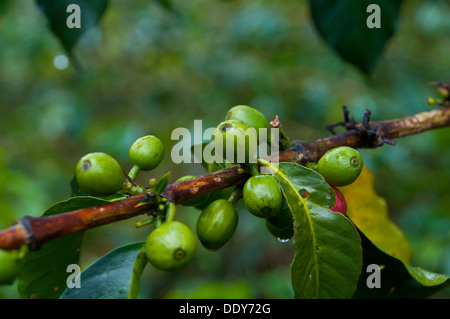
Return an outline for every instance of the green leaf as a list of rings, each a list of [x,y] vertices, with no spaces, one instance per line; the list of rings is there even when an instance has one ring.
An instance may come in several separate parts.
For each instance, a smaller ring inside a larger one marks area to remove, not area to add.
[[[80,250],[83,232],[80,232],[52,240],[46,243],[38,251],[28,251],[25,256],[21,261],[19,266],[18,283],[18,289],[19,293],[22,298],[36,298],[40,299],[53,298],[58,298],[64,290],[66,286],[66,279],[70,274],[66,271],[69,264],[78,264],[79,260]],[[54,215],[83,208],[96,206],[109,202],[102,199],[90,197],[74,197],[65,201],[59,202],[50,207],[42,216]]]
[[[342,0],[338,1],[332,0],[309,0],[312,18],[319,33],[328,45],[330,45],[345,60],[361,69],[364,73],[368,73],[374,66],[381,55],[386,42],[391,38],[397,27],[400,8],[402,0]],[[373,11],[367,12],[367,7],[371,4],[375,4],[379,6],[381,12],[380,14],[381,28],[368,28],[366,21]]]
[[[70,196],[72,197],[79,196],[88,196],[90,195],[85,192],[83,192],[79,186],[79,185],[76,179],[75,175],[74,175],[70,183],[71,192]]]
[[[363,264],[361,276],[358,284],[358,288],[353,297],[354,299],[395,298],[426,298],[434,293],[450,284],[450,276],[439,274],[427,271],[419,267],[411,266],[407,266],[401,261],[388,254],[374,244],[358,229],[361,238],[363,250]],[[367,267],[372,264],[381,266],[380,277],[380,288],[369,288],[367,282],[372,273],[367,271]]]
[[[171,172],[169,172],[165,174],[165,175],[160,178],[156,186],[155,192],[158,194],[162,194],[167,187],[169,182],[169,179]]]
[[[134,263],[139,251],[144,244],[143,242],[126,245],[118,248],[105,255],[83,271],[80,278],[81,288],[67,288],[60,298],[63,299],[126,299],[127,297]]]
[[[425,286],[433,286],[440,285],[444,283],[450,279],[450,277],[446,275],[434,273],[415,266],[407,266],[407,269],[410,275],[418,282],[422,285]]]
[[[50,28],[60,41],[69,54],[80,37],[88,30],[97,25],[99,21],[106,9],[108,4],[108,0],[60,0],[56,1],[52,0],[37,0],[37,4],[48,20]],[[67,19],[72,13],[67,11],[67,7],[71,4],[75,4],[80,7],[81,17],[81,28],[74,28],[70,29],[67,25]]]
[[[272,165],[265,162],[265,166],[271,166],[283,192],[294,219],[294,246],[297,252],[291,265],[291,276],[294,293],[296,298],[351,298],[356,289],[362,265],[362,255],[359,237],[353,224],[341,214],[333,212],[328,207],[331,197],[326,182],[316,182],[319,180],[311,170],[294,163],[280,163],[277,172]],[[308,189],[311,195],[305,199],[299,194],[299,189]]]
[[[400,229],[389,219],[388,208],[385,200],[376,193],[374,187],[375,177],[371,171],[365,166],[356,181],[350,185],[340,188],[346,200],[348,209],[347,215],[360,230],[376,245],[392,256],[402,260],[405,264],[409,264],[413,253],[412,248],[407,239]]]
[[[7,10],[9,6],[11,1],[9,0],[4,0],[0,2],[0,14],[2,14],[7,11]]]
[[[336,198],[335,194],[331,187],[326,183],[324,179],[320,174],[313,170],[297,164],[295,163],[281,163],[282,170],[284,175],[288,176],[290,181],[302,195],[305,191],[309,193],[307,200],[324,207],[328,208],[334,206]]]
[[[156,0],[161,7],[162,7],[168,11],[172,13],[177,13],[177,12],[173,6],[171,1],[169,0]]]

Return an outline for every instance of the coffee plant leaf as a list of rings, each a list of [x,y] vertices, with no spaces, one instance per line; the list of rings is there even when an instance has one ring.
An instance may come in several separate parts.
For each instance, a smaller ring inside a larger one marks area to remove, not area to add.
[[[36,0],[38,6],[45,16],[51,30],[59,40],[68,53],[70,54],[77,41],[90,29],[97,26],[108,5],[108,0],[97,0],[93,1],[85,0],[61,0],[57,1],[49,0]],[[80,28],[69,28],[67,21],[74,12],[72,11],[67,12],[68,8],[70,4],[78,5],[80,12],[80,19],[81,23]]]
[[[81,288],[67,288],[59,299],[126,299],[128,295],[133,267],[135,261],[138,254],[145,242],[139,242],[122,246],[108,253],[96,261],[82,272],[80,276]]]
[[[309,0],[312,19],[318,32],[325,42],[339,54],[341,58],[357,67],[362,71],[367,74],[371,71],[382,54],[388,40],[392,38],[397,28],[402,0],[342,0],[338,1],[330,0]],[[378,5],[379,11],[379,27],[372,27],[373,18],[372,14],[378,14],[368,5]]]
[[[294,219],[294,245],[296,252],[291,267],[291,279],[295,298],[310,299],[351,298],[356,289],[362,265],[362,255],[360,239],[356,230],[352,223],[340,213],[335,213],[328,208],[330,194],[326,185],[317,184],[315,188],[309,190],[312,194],[319,189],[323,189],[324,194],[303,198],[299,191],[300,176],[304,173],[305,179],[304,183],[309,185],[308,178],[316,179],[315,175],[308,169],[296,164],[288,163],[280,163],[277,171],[272,165],[274,174],[280,185]]]

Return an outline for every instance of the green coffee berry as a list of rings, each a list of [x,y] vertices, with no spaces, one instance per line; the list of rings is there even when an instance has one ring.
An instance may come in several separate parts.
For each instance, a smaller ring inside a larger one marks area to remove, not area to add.
[[[214,141],[216,148],[216,150],[223,158],[231,163],[247,163],[252,159],[256,157],[258,140],[256,131],[254,128],[250,128],[247,124],[239,120],[228,120],[219,124],[215,130],[214,135]]]
[[[289,239],[293,237],[294,230],[293,217],[289,209],[286,204],[281,211],[273,217],[266,219],[266,226],[270,233],[277,238],[281,240],[285,240]]]
[[[276,178],[271,175],[260,175],[250,177],[245,184],[243,190],[243,197],[244,203],[248,211],[257,217],[264,218],[269,218],[274,216],[279,212],[280,212],[283,206],[283,196],[277,181]]]
[[[182,202],[181,205],[186,206],[193,206],[200,205],[207,201],[208,201],[209,197],[210,197],[210,193],[208,193],[203,195],[202,195],[192,199]],[[180,177],[180,178],[175,181],[178,182],[186,180],[197,177],[193,175],[185,175],[187,176]]]
[[[81,190],[92,195],[110,195],[119,191],[123,186],[125,177],[122,169],[119,163],[111,156],[107,154],[99,152],[90,153],[82,157],[76,165],[76,172],[75,174],[76,180]]]
[[[15,279],[17,275],[17,263],[15,258],[10,252],[2,250],[0,250],[0,285],[7,285],[12,284]]]
[[[191,262],[195,255],[197,246],[195,235],[187,226],[180,222],[176,221],[170,221],[163,224],[151,232],[147,239],[144,247],[146,256],[149,262],[156,268],[165,271],[173,271],[181,269]]]
[[[363,168],[363,160],[358,151],[350,147],[342,146],[330,150],[323,155],[318,162],[317,169],[318,173],[321,174],[328,183],[333,186],[344,186],[353,183],[360,174]]]
[[[427,101],[428,105],[432,106],[436,105],[437,102],[435,98],[431,97],[428,97]]]
[[[262,128],[270,129],[269,124],[267,120],[263,114],[258,110],[249,106],[243,105],[238,105],[231,108],[226,115],[225,120],[239,120],[244,122],[250,127],[255,128],[259,136],[259,129]]]
[[[210,250],[219,250],[223,245],[229,241],[235,232],[238,224],[239,216],[235,206],[227,200],[223,199],[220,199],[213,202],[204,209],[197,220],[196,229],[198,238],[204,247]]]
[[[449,96],[449,90],[447,88],[443,87],[438,87],[437,90],[438,93],[442,98],[447,99]]]
[[[155,169],[159,165],[163,159],[165,153],[165,149],[164,145],[160,139],[155,136],[151,135],[147,135],[140,138],[135,141],[131,146],[129,150],[129,159],[132,165],[137,166],[141,169],[139,170],[147,171]]]

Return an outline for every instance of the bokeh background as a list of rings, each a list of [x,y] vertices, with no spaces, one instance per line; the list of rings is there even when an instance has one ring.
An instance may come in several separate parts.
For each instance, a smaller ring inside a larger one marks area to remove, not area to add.
[[[58,41],[49,30],[45,18],[32,0],[2,1],[0,8],[0,227],[5,228],[22,215],[40,216],[49,206],[70,196],[70,184],[76,163],[84,154],[95,151],[106,152],[116,157],[125,170],[129,170],[128,148],[135,139],[146,134],[156,135],[165,142],[167,151],[164,163],[153,172],[142,174],[137,181],[145,184],[149,177],[159,177],[171,170],[171,182],[183,175],[205,173],[199,164],[174,165],[170,158],[170,150],[176,142],[171,140],[171,131],[178,127],[192,128],[195,119],[202,119],[204,128],[215,126],[222,121],[228,109],[236,104],[246,104],[258,108],[270,119],[279,116],[288,135],[295,139],[312,140],[328,136],[325,125],[342,120],[342,105],[347,105],[358,122],[366,108],[372,110],[372,120],[397,118],[428,110],[427,97],[436,95],[428,80],[450,81],[450,6],[448,1],[404,1],[397,32],[387,44],[383,55],[370,76],[365,76],[353,66],[340,59],[319,37],[311,20],[307,1],[236,1],[173,1],[173,5],[182,14],[174,15],[151,1],[111,1],[99,27],[88,32],[73,50],[83,70],[76,70]],[[404,232],[414,248],[413,263],[431,271],[450,274],[450,204],[449,187],[450,129],[441,129],[397,140],[397,145],[361,151],[365,164],[376,174],[376,190],[388,203],[391,218]],[[289,268],[293,255],[292,242],[280,243],[266,231],[264,221],[255,219],[242,208],[236,236],[221,251],[212,253],[200,248],[193,264],[177,274],[166,274],[149,267],[145,271],[140,293],[143,298],[292,298]],[[106,253],[123,244],[145,240],[151,228],[135,229],[134,224],[138,218],[86,231],[80,265],[84,268]],[[194,229],[199,210],[179,206],[176,217]],[[18,298],[15,286],[0,287],[0,298]],[[450,290],[445,289],[432,297],[450,298]]]

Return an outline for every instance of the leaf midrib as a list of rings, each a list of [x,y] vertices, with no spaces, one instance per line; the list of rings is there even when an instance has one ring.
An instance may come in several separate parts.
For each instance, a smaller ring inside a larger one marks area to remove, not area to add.
[[[269,167],[273,171],[275,175],[278,174],[283,180],[286,183],[294,190],[300,200],[301,204],[305,210],[305,214],[307,215],[307,220],[310,226],[313,246],[312,249],[314,261],[314,269],[316,281],[316,290],[315,292],[317,298],[318,296],[319,279],[318,264],[318,259],[316,249],[316,239],[314,235],[314,227],[311,216],[309,212],[309,209],[304,198],[299,194],[295,186],[286,175],[282,173],[280,169],[276,169],[271,163],[263,160],[260,160],[262,164]],[[284,193],[283,187],[282,189],[283,193]]]

